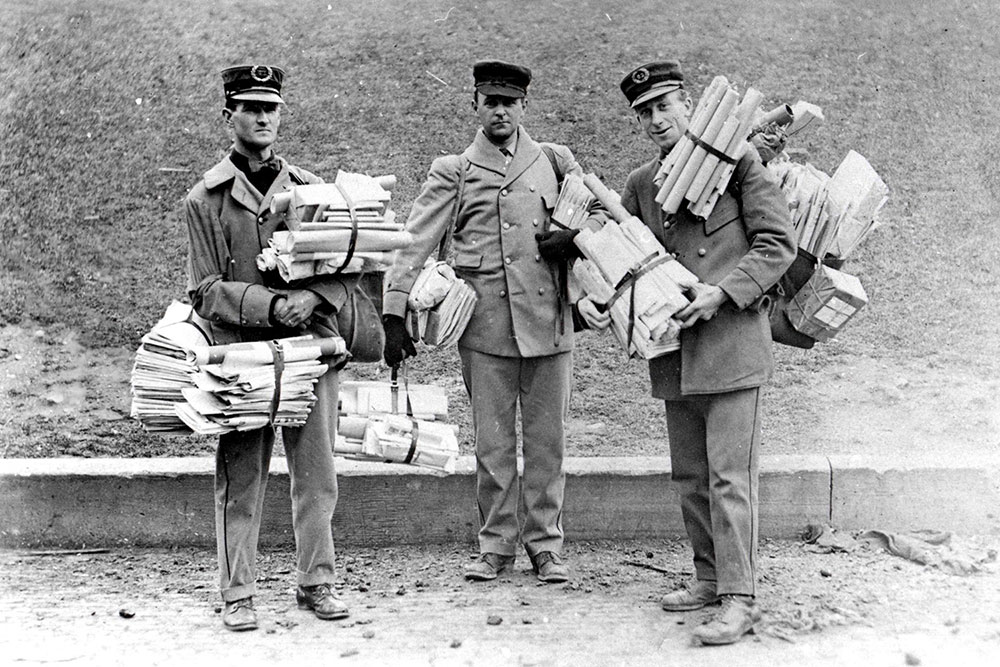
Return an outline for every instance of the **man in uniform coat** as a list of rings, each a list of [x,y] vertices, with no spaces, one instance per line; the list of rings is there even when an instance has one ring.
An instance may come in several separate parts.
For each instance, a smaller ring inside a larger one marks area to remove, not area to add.
[[[399,252],[387,276],[383,303],[386,362],[393,367],[416,352],[404,326],[407,296],[420,270],[453,223],[454,269],[479,295],[474,313],[458,344],[464,381],[471,400],[475,436],[480,559],[464,572],[470,580],[491,580],[513,564],[519,543],[523,544],[540,581],[565,582],[569,574],[560,554],[563,543],[562,514],[564,486],[564,427],[570,395],[573,337],[571,305],[559,284],[557,264],[572,245],[571,234],[547,230],[558,193],[558,173],[583,175],[569,148],[554,144],[539,145],[520,124],[531,74],[527,68],[498,61],[484,61],[474,64],[475,93],[472,105],[481,125],[472,144],[461,154],[436,158],[405,226],[415,236],[412,246]],[[523,478],[519,484],[516,455],[516,412],[520,405],[524,464]],[[518,516],[519,500],[525,507],[523,525]]]
[[[286,285],[275,275],[261,274],[255,260],[283,219],[268,212],[273,196],[299,184],[320,182],[319,178],[286,162],[271,150],[280,124],[282,69],[254,64],[229,68],[222,72],[225,102],[222,114],[235,140],[231,153],[207,172],[188,194],[184,208],[189,238],[188,291],[196,312],[206,323],[215,344],[268,340],[302,334],[337,331],[336,313],[344,304],[353,285],[339,277],[321,276]],[[332,451],[337,415],[338,374],[331,369],[315,385],[316,402],[304,426],[282,430],[291,483],[292,508],[297,557],[297,603],[325,620],[347,617],[347,607],[334,593],[334,548],[330,524],[338,496]],[[216,456],[215,492],[216,525],[224,626],[231,630],[252,630],[258,626],[252,598],[255,592],[255,560],[265,490],[275,434],[272,426],[261,429],[221,434]]]
[[[755,601],[761,388],[773,371],[770,331],[761,296],[778,280],[795,257],[796,243],[785,199],[760,162],[753,147],[736,163],[731,185],[720,198],[706,221],[684,209],[667,218],[655,199],[658,189],[653,181],[661,160],[685,133],[692,107],[677,61],[649,63],[630,72],[619,85],[644,131],[659,149],[660,155],[629,174],[622,195],[622,206],[645,222],[668,251],[700,279],[688,295],[692,302],[675,316],[682,324],[680,350],[649,361],[653,396],[665,400],[673,478],[680,492],[683,518],[694,552],[696,580],[689,588],[669,593],[661,603],[667,611],[693,610],[722,601],[721,611],[711,622],[694,630],[695,638],[708,645],[737,642],[761,617]]]

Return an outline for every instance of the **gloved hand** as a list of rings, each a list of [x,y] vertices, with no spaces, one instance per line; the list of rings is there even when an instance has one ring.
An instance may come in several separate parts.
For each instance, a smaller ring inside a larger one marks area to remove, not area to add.
[[[396,315],[385,314],[382,318],[383,327],[385,334],[385,341],[383,351],[384,360],[389,367],[397,366],[405,359],[409,357],[415,357],[417,353],[414,345],[406,329],[404,319]]]
[[[574,258],[579,258],[583,256],[581,252],[574,242],[575,236],[579,233],[580,229],[554,230],[538,233],[535,236],[541,256],[548,261],[567,261]]]

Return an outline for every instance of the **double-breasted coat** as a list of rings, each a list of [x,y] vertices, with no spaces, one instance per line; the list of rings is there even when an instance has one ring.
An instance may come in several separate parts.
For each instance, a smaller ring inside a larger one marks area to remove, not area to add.
[[[558,197],[556,174],[540,145],[520,127],[516,150],[508,167],[502,155],[480,129],[471,145],[461,154],[435,158],[422,191],[414,203],[406,227],[415,237],[412,246],[399,251],[392,268],[387,272],[383,309],[388,314],[404,316],[408,294],[427,257],[435,251],[452,220],[458,220],[452,241],[455,273],[475,289],[479,301],[458,346],[494,355],[513,357],[538,357],[569,351],[574,343],[570,305],[561,299],[554,268],[540,256],[534,234],[545,229]],[[582,170],[567,147],[549,143],[561,173],[582,175]],[[463,168],[466,172],[459,211],[454,210]]]

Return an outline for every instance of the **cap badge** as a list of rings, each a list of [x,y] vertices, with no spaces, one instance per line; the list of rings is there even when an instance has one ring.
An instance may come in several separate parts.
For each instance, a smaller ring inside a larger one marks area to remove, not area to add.
[[[650,77],[649,71],[645,68],[640,68],[632,74],[632,79],[635,84],[640,84],[646,81]]]
[[[262,83],[272,80],[273,76],[273,72],[271,66],[259,65],[253,65],[250,69],[250,76],[255,80]]]

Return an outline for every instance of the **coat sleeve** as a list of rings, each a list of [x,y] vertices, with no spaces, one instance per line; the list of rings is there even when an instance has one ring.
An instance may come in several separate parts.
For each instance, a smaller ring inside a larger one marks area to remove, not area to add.
[[[189,241],[188,272],[188,293],[196,312],[207,320],[239,326],[263,327],[270,326],[269,319],[273,302],[277,295],[263,285],[247,282],[227,280],[228,268],[232,260],[218,216],[203,198],[190,194],[185,201],[184,209]]]
[[[437,247],[453,219],[462,162],[458,155],[450,155],[434,160],[422,189],[412,206],[405,228],[414,238],[408,247],[398,250],[392,265],[387,272],[383,304],[383,313],[389,315],[405,316],[408,295],[426,260]]]
[[[740,309],[746,308],[776,283],[795,259],[797,245],[786,200],[777,183],[761,163],[754,150],[748,150],[748,154],[741,158],[733,177],[739,179],[737,190],[741,198],[740,207],[749,245],[749,249],[734,268],[718,284]]]

